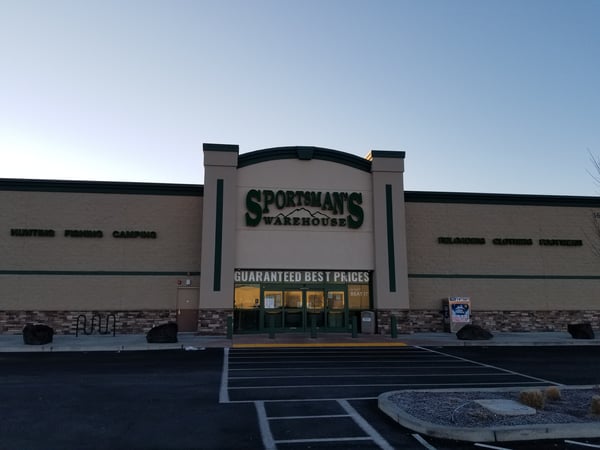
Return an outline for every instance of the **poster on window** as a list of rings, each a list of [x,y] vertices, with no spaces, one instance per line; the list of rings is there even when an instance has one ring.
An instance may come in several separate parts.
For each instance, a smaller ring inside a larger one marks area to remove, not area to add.
[[[275,308],[275,297],[273,296],[265,296],[264,303],[264,307],[267,309],[271,309]]]
[[[449,305],[450,321],[460,323],[470,323],[470,297],[449,297]]]

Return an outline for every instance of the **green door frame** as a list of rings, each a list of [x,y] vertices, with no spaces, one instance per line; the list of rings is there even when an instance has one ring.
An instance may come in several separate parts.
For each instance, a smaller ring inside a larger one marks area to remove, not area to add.
[[[324,296],[323,314],[324,315],[322,331],[343,331],[348,329],[349,325],[348,292],[346,284],[335,284],[301,285],[303,286],[284,284],[262,284],[260,292],[259,327],[259,332],[265,332],[269,330],[269,322],[268,317],[270,308],[265,308],[265,291],[279,291],[282,295],[280,312],[272,314],[280,316],[275,318],[275,330],[280,331],[305,331],[309,330],[311,325],[308,321],[308,313],[306,291],[322,291]],[[285,295],[286,291],[302,291],[302,315],[300,327],[286,327],[286,318]],[[331,310],[328,305],[328,292],[343,292],[344,306],[340,311],[342,318],[341,322],[331,320],[330,314]],[[340,323],[340,326],[330,325],[332,323]]]

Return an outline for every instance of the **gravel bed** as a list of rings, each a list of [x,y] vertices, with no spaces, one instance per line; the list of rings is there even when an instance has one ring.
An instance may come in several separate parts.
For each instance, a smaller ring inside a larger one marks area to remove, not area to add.
[[[571,423],[600,423],[600,415],[591,415],[590,410],[592,395],[600,395],[600,387],[595,387],[591,389],[561,389],[561,399],[552,401],[546,400],[544,408],[532,415],[508,416],[495,414],[478,404],[473,400],[492,399],[508,399],[518,401],[519,391],[446,391],[442,392],[422,391],[409,391],[399,392],[390,397],[391,401],[413,416],[421,420],[439,425],[443,425],[468,428],[477,427],[532,425]]]

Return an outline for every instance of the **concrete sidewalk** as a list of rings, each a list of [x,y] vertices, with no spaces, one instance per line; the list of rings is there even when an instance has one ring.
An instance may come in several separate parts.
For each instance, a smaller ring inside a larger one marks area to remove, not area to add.
[[[493,339],[486,341],[460,341],[453,333],[431,333],[399,334],[397,338],[392,338],[388,335],[366,335],[360,334],[354,339],[350,333],[319,333],[316,338],[311,338],[309,333],[280,333],[271,338],[266,334],[234,335],[233,339],[228,339],[224,336],[204,336],[193,333],[178,333],[178,343],[168,344],[147,344],[145,335],[81,335],[77,337],[73,335],[55,335],[52,343],[45,345],[24,345],[22,335],[0,335],[0,353],[13,352],[80,352],[103,351],[115,352],[124,351],[169,350],[191,350],[214,347],[220,348],[229,347],[237,348],[284,347],[348,347],[421,346],[436,347],[459,346],[523,346],[600,345],[600,339],[586,340],[575,340],[566,332],[534,332],[512,333],[495,333]]]

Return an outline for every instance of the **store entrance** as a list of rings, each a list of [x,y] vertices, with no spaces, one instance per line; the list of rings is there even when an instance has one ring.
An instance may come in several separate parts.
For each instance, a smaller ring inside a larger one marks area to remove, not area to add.
[[[345,301],[346,294],[344,289],[329,290],[324,288],[297,289],[281,288],[274,286],[267,286],[262,292],[262,305],[261,312],[263,328],[268,329],[272,327],[276,329],[297,330],[305,331],[313,326],[319,329],[324,329],[328,331],[342,330],[348,328],[348,316],[347,305]]]
[[[372,309],[370,294],[370,276],[368,272],[337,271],[284,271],[238,270],[236,274],[234,301],[234,319],[233,324],[235,333],[263,333],[272,330],[280,332],[308,331],[314,328],[321,331],[350,331],[353,318],[360,318],[361,311]]]

